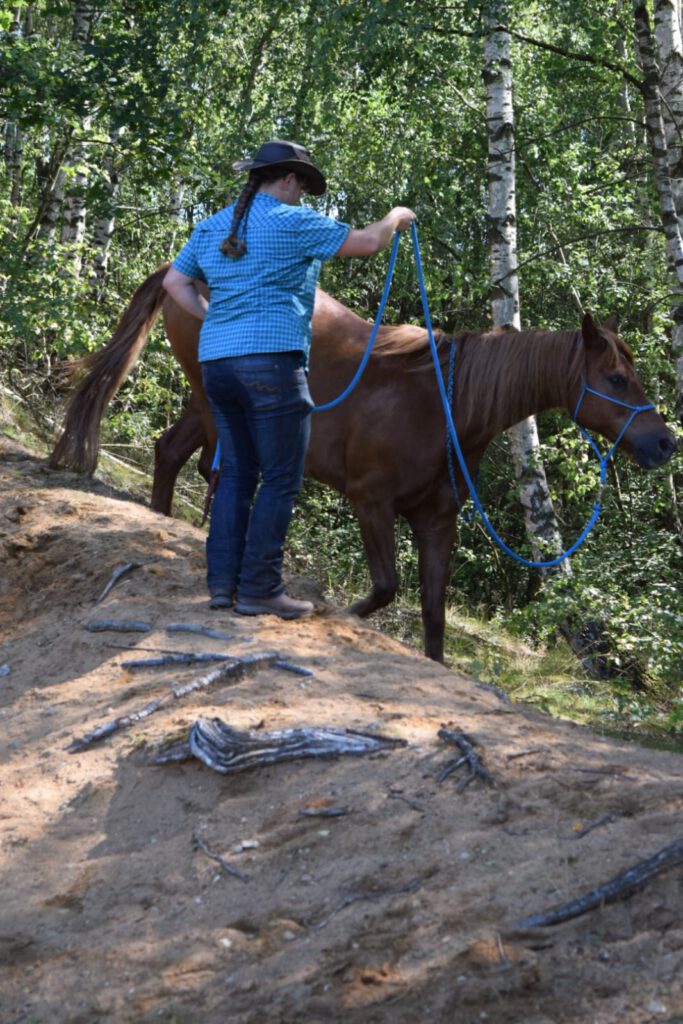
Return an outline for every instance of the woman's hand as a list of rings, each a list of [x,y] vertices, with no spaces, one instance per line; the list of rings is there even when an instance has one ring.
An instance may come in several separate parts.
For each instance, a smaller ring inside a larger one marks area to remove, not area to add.
[[[336,256],[371,256],[383,249],[390,243],[395,231],[407,229],[417,216],[411,209],[403,207],[395,207],[380,221],[361,229],[351,229],[345,241],[337,252]]]
[[[395,231],[401,231],[409,228],[412,222],[416,220],[416,215],[414,211],[409,208],[401,207],[395,207],[390,212],[389,217],[393,218]]]

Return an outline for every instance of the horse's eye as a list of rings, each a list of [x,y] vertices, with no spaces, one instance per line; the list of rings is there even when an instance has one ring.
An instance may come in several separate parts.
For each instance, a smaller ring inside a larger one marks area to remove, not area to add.
[[[619,373],[615,373],[608,376],[608,382],[616,388],[622,389],[626,387],[627,382],[625,376]]]

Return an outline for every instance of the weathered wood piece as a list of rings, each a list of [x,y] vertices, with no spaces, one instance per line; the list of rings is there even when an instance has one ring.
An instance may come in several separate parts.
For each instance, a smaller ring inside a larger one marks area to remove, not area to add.
[[[230,663],[221,665],[205,675],[181,686],[174,685],[168,693],[154,700],[138,711],[119,717],[101,726],[79,739],[74,739],[66,749],[72,753],[78,753],[86,749],[96,742],[108,737],[114,733],[146,718],[153,713],[192,692],[206,688],[216,682],[230,679],[235,681],[247,673],[257,671],[261,668],[273,665],[278,656],[275,652],[265,652],[232,659]]]
[[[183,760],[191,753],[209,767],[223,774],[231,774],[276,763],[311,757],[332,757],[342,755],[364,755],[407,745],[405,740],[344,729],[315,727],[283,730],[270,733],[241,732],[232,728],[219,719],[201,718],[191,727],[186,745],[178,744],[154,758],[154,763],[166,763]]]
[[[488,771],[484,767],[480,757],[474,749],[474,740],[463,733],[453,731],[445,727],[441,727],[438,732],[439,738],[455,745],[461,750],[462,756],[449,763],[442,769],[437,778],[439,784],[464,764],[468,765],[469,773],[459,782],[458,789],[459,793],[476,778],[481,778],[485,783],[493,784],[493,779]]]
[[[131,561],[116,568],[108,582],[99,596],[95,601],[95,605],[100,604],[106,597],[114,586],[126,575],[138,568],[151,563],[143,562]],[[157,559],[152,560],[157,562]]]
[[[314,673],[310,670],[304,667],[285,660],[279,660],[275,663],[275,667],[294,674],[306,677],[311,677]]]
[[[683,863],[683,837],[672,844],[664,848],[651,857],[637,863],[608,882],[567,903],[543,913],[532,915],[515,922],[515,926],[521,928],[531,928],[552,926],[574,918],[606,904],[626,897],[664,871]]]
[[[210,637],[210,638],[224,640],[233,640],[234,636],[226,632],[192,624],[185,624],[179,623],[175,624],[168,624],[165,628],[168,633],[181,632],[192,633]],[[246,638],[241,638],[242,642]]]
[[[193,833],[192,840],[195,849],[199,849],[212,859],[219,863],[219,864],[228,875],[235,877],[245,882],[249,881],[249,876],[241,872],[236,868],[231,865],[220,855],[211,849],[204,843],[202,839]]]
[[[169,665],[189,665],[214,661],[234,661],[234,655],[222,653],[212,653],[175,652],[156,657],[141,659],[134,659],[122,662],[120,667],[128,669],[154,668]]]
[[[115,631],[118,632],[137,632],[148,633],[152,631],[152,625],[148,623],[134,620],[102,620],[85,624],[86,630],[93,632]]]

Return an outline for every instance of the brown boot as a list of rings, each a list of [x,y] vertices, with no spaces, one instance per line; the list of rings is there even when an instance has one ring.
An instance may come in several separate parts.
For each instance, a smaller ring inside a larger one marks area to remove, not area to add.
[[[311,614],[315,608],[311,602],[296,600],[283,591],[276,596],[258,599],[254,598],[238,598],[234,608],[235,612],[244,615],[264,615],[271,614],[287,620],[299,618]]]

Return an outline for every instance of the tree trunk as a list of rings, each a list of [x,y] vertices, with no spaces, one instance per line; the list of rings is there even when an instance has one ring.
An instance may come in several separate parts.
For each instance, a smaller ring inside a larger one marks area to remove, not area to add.
[[[24,135],[19,125],[13,122],[7,122],[4,127],[4,158],[10,185],[10,202],[13,207],[20,205],[21,199],[22,167]],[[23,8],[17,7],[12,10],[12,20],[8,33],[10,43],[20,39],[24,33],[24,27],[22,19]]]
[[[508,34],[501,26],[506,14],[502,1],[490,0],[486,10],[488,33],[486,37],[484,79],[486,85],[488,137],[489,247],[492,288],[492,312],[495,325],[506,325],[520,329],[520,311],[517,269],[514,121],[512,98],[512,81]],[[535,560],[544,560],[559,554],[563,548],[540,455],[540,448],[535,418],[531,417],[508,431],[521,502]],[[562,572],[570,574],[570,564],[566,561],[561,564]]]
[[[683,234],[683,40],[681,30],[681,0],[655,0],[654,25],[658,56],[658,89],[661,100],[662,125],[666,146],[667,167],[674,209],[677,215],[679,240]],[[679,413],[683,411],[683,325],[678,314],[674,319],[672,342],[676,362],[677,404]],[[646,18],[646,12],[635,15],[641,23],[639,35],[639,47],[641,59],[644,65],[651,49],[645,42],[647,23],[643,24]],[[674,278],[673,287],[680,294],[683,274],[680,268]],[[651,100],[654,107],[655,96]]]
[[[123,133],[123,128],[119,128],[110,133],[110,144],[103,162],[104,179],[103,184],[106,195],[105,205],[100,216],[94,221],[93,234],[93,243],[94,253],[90,280],[95,298],[99,300],[102,296],[108,265],[110,248],[115,226],[115,213],[116,201],[120,187],[120,177],[117,169],[118,143]]]
[[[87,210],[85,194],[88,182],[86,162],[87,158],[87,144],[82,137],[69,150],[66,160],[66,169],[68,189],[64,199],[61,241],[66,247],[65,255],[69,262],[71,272],[77,277],[81,274]],[[87,132],[90,125],[90,118],[85,118],[82,131]]]

